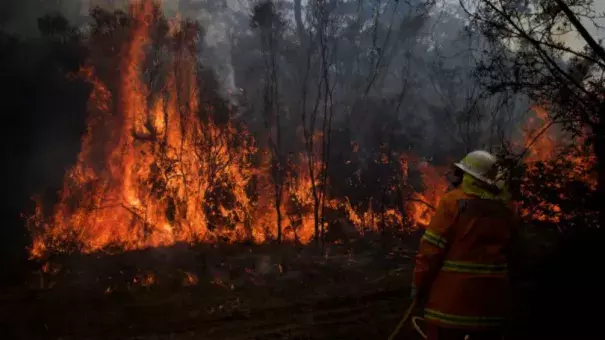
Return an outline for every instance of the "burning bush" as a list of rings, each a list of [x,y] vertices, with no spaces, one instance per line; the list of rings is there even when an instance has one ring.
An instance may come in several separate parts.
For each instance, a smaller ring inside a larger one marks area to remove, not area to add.
[[[130,5],[130,16],[120,13],[110,16],[98,10],[92,13],[97,22],[93,27],[90,65],[79,73],[94,86],[89,99],[88,127],[76,165],[67,172],[60,198],[51,216],[43,216],[41,208],[29,221],[34,240],[32,254],[38,256],[50,249],[88,252],[113,246],[124,249],[171,244],[177,241],[200,241],[215,237],[226,237],[233,240],[264,236],[255,234],[250,222],[251,203],[246,192],[252,174],[251,160],[256,152],[253,140],[245,130],[230,122],[220,126],[213,121],[212,107],[199,105],[196,47],[199,31],[194,24],[186,22],[167,22],[151,0]],[[120,51],[109,56],[103,53],[108,47]],[[109,65],[117,66],[118,77]],[[208,118],[202,123],[200,115]]]
[[[596,162],[594,154],[584,141],[585,137],[569,137],[557,131],[556,126],[549,120],[545,111],[539,108],[535,108],[536,118],[529,119],[525,131],[524,153],[520,157],[516,156],[511,159],[514,169],[512,173],[512,182],[516,192],[515,197],[518,202],[520,215],[528,220],[548,223],[556,226],[560,229],[595,226],[597,219],[598,204],[595,199],[596,187],[596,174],[594,169]],[[517,162],[521,157],[523,162]]]

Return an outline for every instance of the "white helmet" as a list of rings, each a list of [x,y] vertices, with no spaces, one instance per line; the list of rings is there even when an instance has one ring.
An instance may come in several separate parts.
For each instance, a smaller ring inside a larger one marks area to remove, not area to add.
[[[458,168],[479,180],[488,184],[493,185],[498,174],[497,161],[496,157],[486,151],[480,150],[471,152],[459,162],[453,164]]]

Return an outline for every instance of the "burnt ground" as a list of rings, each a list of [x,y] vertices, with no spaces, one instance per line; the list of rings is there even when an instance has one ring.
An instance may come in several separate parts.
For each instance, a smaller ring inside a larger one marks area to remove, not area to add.
[[[243,245],[182,245],[110,255],[99,254],[52,257],[44,270],[33,270],[24,284],[3,289],[0,298],[0,325],[4,339],[341,339],[386,339],[410,302],[408,298],[413,256],[418,235],[383,238],[368,236],[346,244],[330,244],[321,255],[315,248],[286,245],[247,246]],[[509,339],[566,339],[599,338],[600,324],[592,321],[588,306],[597,306],[602,286],[594,266],[595,246],[603,243],[593,236],[564,244],[558,235],[534,228],[523,233],[523,243],[516,249],[517,265],[514,275],[516,298],[509,331]],[[407,324],[398,339],[420,339]]]
[[[416,235],[406,237],[382,238],[367,237],[355,242],[327,245],[323,255],[312,246],[274,245],[259,246],[227,245],[174,246],[112,255],[103,254],[75,255],[52,258],[44,270],[33,271],[24,286],[17,286],[5,291],[1,298],[0,319],[8,339],[291,339],[387,338],[409,303],[407,299]]]

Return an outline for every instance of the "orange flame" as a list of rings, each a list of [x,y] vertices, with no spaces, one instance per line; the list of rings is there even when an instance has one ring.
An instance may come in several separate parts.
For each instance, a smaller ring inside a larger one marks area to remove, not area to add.
[[[179,241],[201,242],[225,239],[233,242],[251,239],[258,243],[277,236],[277,215],[273,200],[266,162],[261,165],[261,172],[253,169],[252,160],[258,151],[253,140],[244,128],[236,128],[231,122],[220,126],[212,120],[212,107],[199,106],[195,49],[191,50],[185,25],[171,24],[169,34],[176,47],[170,54],[171,68],[156,82],[164,85],[159,91],[152,91],[144,80],[148,48],[153,41],[149,33],[161,17],[154,1],[147,0],[130,4],[130,10],[133,20],[130,36],[122,48],[118,88],[113,90],[103,82],[92,67],[83,68],[79,74],[93,85],[88,104],[88,126],[76,164],[67,172],[60,198],[50,218],[46,218],[40,201],[28,223],[33,234],[32,257],[41,257],[50,250],[90,252],[111,248],[128,250],[169,245]],[[284,239],[307,243],[314,237],[310,172],[303,154],[289,175],[281,205]],[[254,201],[249,193],[250,180],[255,175],[259,182]],[[315,162],[313,170],[317,184],[322,164]],[[209,113],[207,121],[202,123],[198,115],[200,111]],[[289,210],[300,211],[294,215]]]
[[[35,212],[28,220],[33,240],[29,255],[40,258],[52,251],[67,252],[122,251],[171,245],[177,242],[215,242],[220,239],[235,242],[249,240],[260,243],[277,237],[277,213],[272,185],[270,152],[257,148],[254,140],[247,130],[231,121],[219,124],[213,120],[213,108],[200,102],[199,78],[197,74],[196,37],[189,26],[178,21],[169,23],[166,37],[159,40],[170,48],[156,48],[157,25],[164,20],[154,0],[143,0],[130,3],[129,10],[133,20],[129,23],[127,36],[120,52],[108,59],[118,57],[117,85],[101,72],[107,68],[92,61],[78,73],[93,86],[88,101],[87,130],[81,141],[81,149],[75,165],[67,171],[58,200],[50,213],[44,209],[43,202],[38,200]],[[308,243],[314,238],[314,209],[313,182],[321,188],[325,168],[320,159],[302,152],[290,160],[286,171],[280,207],[284,240]],[[408,217],[416,225],[426,225],[433,214],[429,205],[436,206],[447,186],[438,169],[424,163],[418,164],[426,189],[423,193],[413,193],[406,207]],[[343,208],[350,220],[362,230],[378,230],[379,220],[388,227],[401,227],[408,223],[400,210],[390,208],[380,214],[371,208],[361,213],[356,211],[349,202],[325,197],[322,203],[334,209]],[[168,64],[159,72],[150,72],[146,67],[151,61],[152,49]],[[260,155],[260,167],[253,161]],[[407,173],[403,173],[403,181],[407,181]]]
[[[418,167],[425,187],[424,193],[413,193],[411,202],[408,205],[408,213],[411,214],[413,220],[420,226],[427,226],[432,218],[441,198],[448,191],[448,184],[444,175],[445,169],[435,167],[426,162],[421,162]]]
[[[208,232],[211,222],[229,219],[234,223],[227,228],[221,228],[213,233],[214,237],[227,236],[232,240],[243,239],[247,234],[243,217],[251,205],[244,191],[251,176],[249,156],[256,151],[247,133],[229,125],[221,129],[210,119],[204,126],[197,115],[199,109],[195,54],[187,50],[187,44],[181,44],[171,57],[173,66],[164,77],[164,85],[159,93],[152,93],[142,78],[146,51],[150,42],[150,29],[159,14],[151,0],[130,5],[133,21],[131,34],[121,53],[119,88],[114,91],[110,90],[95,73],[92,67],[84,68],[79,74],[93,84],[88,106],[89,114],[88,127],[76,165],[67,173],[60,199],[50,220],[45,220],[39,206],[30,222],[39,232],[34,233],[32,256],[40,256],[49,248],[63,250],[74,244],[84,253],[116,246],[124,250],[173,244],[177,241],[199,241],[212,237]],[[215,198],[228,190],[233,196],[229,210]],[[172,40],[184,39],[184,33],[175,26]],[[236,139],[239,144],[240,153],[232,153],[231,148]]]
[[[592,170],[597,159],[591,149],[587,155],[581,148],[586,137],[581,137],[574,140],[557,130],[544,108],[536,106],[532,108],[537,117],[528,119],[524,131],[524,142],[523,146],[527,149],[525,161],[528,175],[523,180],[521,187],[521,194],[535,202],[533,206],[522,206],[520,212],[522,216],[537,220],[555,223],[560,222],[562,218],[572,217],[573,212],[564,212],[559,205],[548,201],[532,189],[529,177],[541,177],[546,173],[554,173],[561,168],[568,169],[568,164],[572,165],[570,171],[566,174],[567,178],[559,178],[541,183],[544,187],[560,190],[564,187],[566,180],[580,181],[587,184],[592,190],[596,190],[597,181]]]
[[[365,211],[360,212],[346,199],[343,205],[349,221],[356,225],[361,232],[368,231],[378,231],[381,225],[388,229],[393,229],[407,227],[426,227],[429,223],[441,198],[448,190],[448,184],[445,176],[445,168],[434,166],[425,161],[419,161],[414,155],[406,154],[400,157],[400,190],[404,190],[405,213],[397,209],[389,208],[381,212],[373,209],[372,200]],[[424,188],[421,192],[415,190],[411,191],[412,187],[408,182],[410,166],[419,172]],[[380,161],[388,163],[382,154]],[[391,188],[393,192],[399,188]]]

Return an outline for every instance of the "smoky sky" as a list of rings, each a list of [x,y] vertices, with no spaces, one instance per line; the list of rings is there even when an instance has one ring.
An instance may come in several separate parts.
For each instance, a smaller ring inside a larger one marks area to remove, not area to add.
[[[164,0],[162,4],[165,14],[170,17],[176,13],[180,15],[200,22],[207,32],[204,39],[205,53],[200,56],[204,64],[213,68],[218,76],[224,95],[232,92],[236,89],[233,67],[231,60],[232,47],[227,33],[236,25],[247,24],[247,20],[242,20],[242,17],[248,17],[249,2],[238,0]],[[72,26],[81,27],[89,20],[89,10],[96,5],[109,9],[124,9],[129,0],[2,0],[0,6],[0,28],[7,32],[22,37],[32,37],[38,35],[37,19],[48,14],[52,15],[59,14],[66,18]]]
[[[17,35],[29,36],[37,34],[37,19],[45,14],[54,13],[60,13],[67,17],[73,17],[82,7],[84,1],[78,0],[4,0],[0,2],[0,24],[5,30]]]

